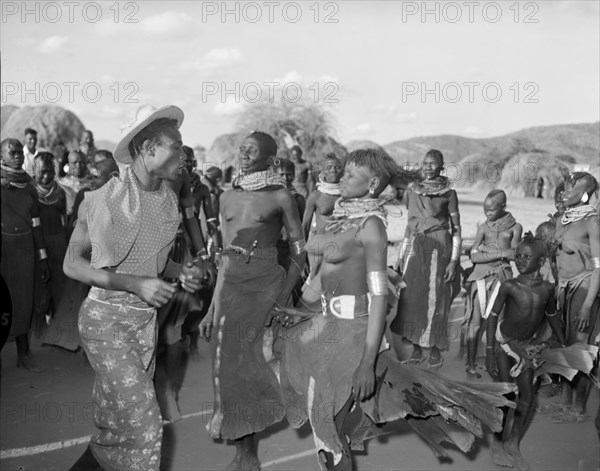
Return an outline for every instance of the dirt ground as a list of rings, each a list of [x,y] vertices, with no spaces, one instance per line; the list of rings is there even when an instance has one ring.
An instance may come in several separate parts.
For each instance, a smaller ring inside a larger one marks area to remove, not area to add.
[[[16,368],[16,351],[14,343],[8,343],[2,351],[1,412],[1,450],[0,468],[5,471],[66,470],[85,449],[86,437],[94,432],[90,402],[93,373],[84,363],[81,355],[35,346],[34,352],[45,370],[42,374],[29,373]],[[190,361],[180,395],[180,407],[184,417],[181,421],[164,426],[162,471],[220,470],[233,459],[234,447],[208,438],[205,426],[212,410],[212,392],[208,346],[201,342],[201,359],[197,362]],[[367,444],[366,452],[354,455],[357,469],[363,471],[394,470],[487,470],[498,469],[489,458],[489,437],[477,441],[475,449],[467,455],[449,447],[450,460],[439,461],[422,440],[402,422],[385,427],[387,434],[370,440]],[[533,470],[597,470],[600,464],[599,443],[592,419],[578,424],[554,424],[548,415],[536,413],[522,443],[522,450]],[[313,449],[315,444],[307,426],[297,431],[283,423],[261,435],[259,454],[264,470],[319,470]],[[466,380],[463,361],[457,359],[458,339],[455,334],[440,373],[453,379]],[[463,315],[461,300],[457,300],[453,306],[451,332],[457,332],[458,321]],[[594,416],[599,405],[598,391],[594,390],[587,411]],[[543,405],[551,400],[539,395],[539,403]]]
[[[7,471],[66,470],[84,451],[88,437],[94,432],[91,403],[93,372],[84,362],[81,353],[73,354],[34,344],[33,350],[39,362],[46,369],[41,373],[29,373],[17,368],[15,343],[7,343],[1,354],[2,365],[1,384],[0,468]],[[209,438],[205,428],[212,409],[212,390],[208,346],[201,341],[201,358],[198,362],[189,361],[180,396],[180,408],[185,417],[177,423],[165,425],[161,471],[222,470],[233,458],[235,448]],[[403,423],[386,426],[386,434],[368,441],[366,452],[355,455],[356,469],[363,471],[396,470],[487,470],[498,469],[489,458],[489,437],[478,440],[475,449],[466,456],[454,448],[449,448],[450,460],[439,461],[424,442]],[[600,468],[600,449],[593,419],[577,424],[554,424],[548,415],[536,413],[522,443],[522,452],[533,470],[595,470]],[[264,470],[318,470],[312,435],[306,426],[297,431],[283,423],[261,434],[259,454]],[[457,358],[458,344],[458,325],[464,314],[462,300],[457,299],[452,310],[451,345],[440,373],[453,379],[465,380],[464,363]],[[509,209],[523,222],[526,230],[532,230],[554,209],[551,202],[539,200],[513,201],[509,200]],[[474,236],[474,222],[482,219],[481,194],[476,191],[460,192],[465,237]],[[594,389],[588,405],[588,412],[594,417],[599,406],[599,393]],[[538,395],[540,405],[547,403],[551,400]],[[393,227],[395,232],[403,232],[401,225]]]

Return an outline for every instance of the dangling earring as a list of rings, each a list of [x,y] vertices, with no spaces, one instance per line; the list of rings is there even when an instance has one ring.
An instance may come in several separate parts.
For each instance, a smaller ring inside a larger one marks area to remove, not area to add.
[[[372,187],[370,188],[369,189],[369,194],[372,198],[374,195],[374,191],[376,190]]]
[[[586,203],[589,201],[589,197],[587,193],[584,193],[581,198],[581,202],[585,204]]]

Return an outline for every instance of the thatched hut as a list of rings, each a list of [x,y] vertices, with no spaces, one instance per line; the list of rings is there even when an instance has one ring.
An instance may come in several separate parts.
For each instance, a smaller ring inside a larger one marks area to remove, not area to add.
[[[569,168],[560,160],[554,156],[544,152],[529,152],[517,154],[508,161],[504,167],[502,173],[502,177],[499,183],[496,187],[504,189],[509,194],[513,194],[519,196],[553,199],[556,187],[565,181],[569,174]]]
[[[204,161],[201,165],[201,171],[212,166],[218,166],[223,172],[223,179],[224,183],[230,182],[235,172],[235,168],[237,164],[238,151],[241,140],[239,133],[229,133],[218,136],[214,141],[207,153]]]
[[[348,142],[345,146],[349,153],[361,149],[374,149],[385,152],[387,153],[383,147],[373,141],[366,139],[357,140],[352,140]]]
[[[0,107],[0,129],[3,129],[6,123],[10,117],[14,112],[18,110],[18,106],[14,105],[5,105]]]
[[[63,154],[65,149],[70,150],[78,147],[80,138],[85,128],[80,119],[72,112],[56,105],[43,105],[41,106],[26,106],[13,112],[1,131],[1,139],[12,138],[23,140],[23,133],[26,128],[34,128],[38,133],[38,146],[48,149],[57,156]]]

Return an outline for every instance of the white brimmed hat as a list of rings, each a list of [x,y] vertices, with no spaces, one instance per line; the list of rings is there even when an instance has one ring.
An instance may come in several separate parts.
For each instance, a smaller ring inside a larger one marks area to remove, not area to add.
[[[116,161],[125,165],[133,163],[133,158],[129,151],[129,145],[132,139],[143,129],[153,122],[159,119],[164,118],[176,120],[178,129],[181,125],[184,118],[184,112],[178,107],[173,105],[164,107],[158,109],[151,105],[142,105],[136,110],[134,118],[130,122],[125,124],[121,127],[122,137],[116,146],[113,154]]]

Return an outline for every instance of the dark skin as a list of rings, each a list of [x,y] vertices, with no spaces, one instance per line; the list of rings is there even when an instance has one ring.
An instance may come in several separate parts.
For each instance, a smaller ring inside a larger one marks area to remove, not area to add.
[[[117,267],[97,269],[90,267],[88,255],[91,251],[91,244],[87,219],[86,200],[80,206],[76,225],[69,243],[74,250],[67,251],[63,265],[64,272],[69,277],[90,285],[111,290],[127,291],[136,295],[149,305],[159,308],[168,302],[176,292],[176,284],[167,282],[158,277],[143,276],[132,274],[115,273]],[[163,181],[175,181],[179,175],[179,157],[182,152],[181,135],[174,125],[169,133],[155,140],[145,140],[132,168],[139,187],[144,191],[157,191]],[[181,275],[181,287],[190,293],[196,292],[200,287],[200,279],[199,270],[186,265],[173,264],[169,273],[169,265],[162,275],[167,278],[176,278]]]
[[[571,249],[570,245],[589,245],[592,259],[600,257],[600,221],[598,217],[587,217],[583,219],[564,226],[559,217],[556,224],[557,230],[555,234],[561,238],[556,251],[556,262],[559,283],[562,279],[569,279],[580,274],[582,270],[579,252]],[[600,291],[600,268],[593,268],[587,292],[583,293],[579,291],[571,298],[571,306],[569,310],[570,318],[565,321],[569,323],[567,342],[570,345],[579,341],[590,345],[595,340],[590,338],[589,328],[592,307]],[[592,383],[588,377],[579,373],[571,383],[563,383],[562,400],[563,405],[572,407],[577,414],[584,414]],[[562,201],[567,209],[574,208],[586,204],[588,197],[583,196],[594,190],[589,179],[581,178],[574,184],[568,183],[562,193]]]
[[[436,157],[431,155],[426,155],[423,159],[421,167],[421,173],[424,180],[432,180],[439,177],[444,167],[443,161]],[[444,212],[447,213],[450,220],[453,236],[461,237],[460,215],[457,210],[454,214],[449,209],[450,205],[457,208],[458,204],[456,193],[452,192],[452,201],[445,202],[443,208]],[[446,268],[444,276],[444,283],[451,283],[456,275],[456,270],[459,263],[457,259],[454,261],[450,260]],[[432,346],[430,356],[430,363],[435,363],[441,359],[441,352],[436,346]],[[413,352],[410,358],[416,360],[421,359],[423,355],[421,346],[413,343]],[[406,253],[401,252],[397,265],[400,272],[404,269],[404,262]],[[407,225],[404,238],[405,242],[410,241],[412,237],[412,229]],[[423,204],[428,204],[426,199]]]
[[[311,229],[311,225],[313,214],[315,215],[316,227],[314,231],[317,234],[322,234],[323,230],[328,218],[331,214],[333,210],[335,201],[339,198],[339,195],[331,195],[322,193],[318,190],[314,190],[309,196],[306,203],[306,208],[303,214],[302,224],[305,236],[308,238]],[[327,183],[339,183],[343,173],[343,168],[341,162],[336,159],[327,159],[324,164],[321,174]]]
[[[37,193],[34,188],[29,185],[23,189],[16,188],[6,191],[2,190],[2,201],[14,208],[16,213],[3,209],[2,214],[2,226],[8,228],[18,228],[13,232],[18,233],[30,228],[29,225],[23,226],[24,220],[29,222],[34,218],[39,218],[39,210],[37,200]],[[15,170],[21,170],[24,161],[23,146],[17,141],[5,143],[1,149],[2,163],[6,166]],[[44,247],[42,225],[36,227],[32,227],[34,245],[36,252]],[[40,265],[42,282],[47,282],[50,278],[50,270],[47,260],[41,260]],[[31,198],[26,198],[21,195],[31,194]]]
[[[264,247],[273,249],[284,228],[291,241],[303,240],[302,228],[295,200],[287,189],[277,188],[272,190],[257,191],[229,190],[222,194],[220,203],[222,227],[223,246],[233,245],[246,248],[252,246],[254,241],[259,241],[256,250]],[[259,140],[249,135],[240,146],[238,159],[241,172],[250,173],[267,170],[269,159],[274,157],[262,150]],[[257,455],[257,443],[255,434],[250,434],[235,441],[236,453],[234,460],[226,469],[237,470],[260,469],[260,462]],[[286,305],[299,278],[305,262],[305,253],[292,254],[292,259],[282,291],[275,301],[275,305]],[[201,334],[207,341],[211,338],[214,328],[214,303],[200,325]],[[274,310],[265,317],[265,324],[269,325],[276,314]]]
[[[518,223],[506,230],[498,232],[492,229],[486,224],[481,224],[478,228],[471,253],[471,260],[474,264],[494,262],[500,260],[514,260],[515,251],[520,241],[522,233],[522,226]],[[476,370],[477,344],[481,336],[482,318],[481,308],[479,302],[475,302],[473,306],[473,314],[469,322],[467,333],[467,358],[468,362],[467,373],[470,377],[481,377]],[[486,198],[483,205],[484,212],[488,221],[493,222],[506,215],[506,205],[505,196],[501,194]]]
[[[523,471],[530,468],[520,452],[520,442],[526,429],[527,419],[532,410],[535,396],[534,372],[531,368],[525,369],[514,379],[509,372],[516,361],[501,349],[496,352],[496,331],[499,313],[505,310],[500,330],[505,338],[523,341],[529,341],[538,330],[546,318],[559,342],[564,345],[565,339],[560,322],[560,316],[555,311],[554,285],[541,279],[539,272],[545,261],[542,250],[530,244],[523,243],[517,248],[515,262],[520,275],[516,278],[504,281],[501,286],[488,321],[487,331],[486,368],[493,378],[503,382],[516,382],[518,389],[517,408],[506,415],[503,434],[495,434],[492,449],[492,458],[497,465],[508,467],[516,467]]]
[[[44,212],[42,223],[45,235],[54,235],[63,231],[66,223],[66,198],[63,196],[53,207],[53,211],[49,210]],[[34,161],[34,178],[37,183],[43,186],[49,185],[55,179],[55,171],[53,163],[45,163],[38,159],[34,160]]]
[[[2,187],[1,191],[2,213],[2,231],[8,233],[22,234],[31,230],[37,259],[39,250],[45,248],[41,223],[33,228],[33,219],[40,217],[37,193],[33,185],[29,184],[23,188],[12,187],[8,188]],[[2,164],[14,170],[21,170],[24,162],[23,146],[16,140],[9,140],[2,144],[1,153]],[[18,360],[19,365],[30,371],[37,372],[41,371],[31,357],[27,334],[16,336]],[[42,283],[49,282],[51,272],[47,258],[39,261],[40,274]]]
[[[384,225],[377,217],[368,218],[359,232],[351,230],[336,234],[328,232],[313,236],[314,249],[322,258],[320,272],[323,291],[337,295],[367,293],[368,289],[366,273],[370,272],[385,271],[387,262],[387,233]],[[355,401],[366,401],[374,395],[376,386],[375,367],[383,335],[387,305],[387,293],[383,295],[372,295],[369,310],[367,332],[361,360],[353,375],[352,382],[352,397],[340,410],[334,418],[338,432],[344,444],[344,453],[340,463],[332,469],[352,469],[350,450],[342,432],[345,419]],[[342,183],[342,198],[369,198],[369,188],[378,189],[382,181],[365,167],[359,167],[352,163],[346,167]],[[284,326],[290,326],[301,319],[300,315],[295,316],[281,311],[277,319]],[[314,319],[321,323],[317,328],[325,329],[330,318],[318,314]]]
[[[302,158],[302,152],[294,148],[290,153],[292,162],[296,165],[296,169],[294,183],[306,186],[309,193],[311,192],[314,186],[312,175],[312,168],[309,162],[308,162]]]

